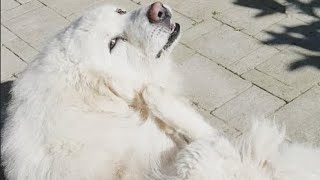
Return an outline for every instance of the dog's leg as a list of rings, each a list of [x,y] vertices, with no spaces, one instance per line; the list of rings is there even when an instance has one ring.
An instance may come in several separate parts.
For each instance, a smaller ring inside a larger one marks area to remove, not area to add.
[[[161,119],[165,123],[193,140],[204,137],[212,136],[218,132],[207,123],[205,121],[201,115],[193,109],[191,105],[165,91],[165,90],[159,87],[150,85],[145,88],[143,92],[143,97],[151,112],[155,116]]]

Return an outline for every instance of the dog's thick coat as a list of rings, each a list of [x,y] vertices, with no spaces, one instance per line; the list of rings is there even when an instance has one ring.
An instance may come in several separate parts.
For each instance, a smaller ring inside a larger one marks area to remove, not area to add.
[[[177,41],[166,44],[171,34],[171,29],[160,24],[150,23],[147,16],[149,6],[127,13],[111,6],[103,6],[88,12],[55,37],[37,58],[28,67],[15,82],[12,91],[13,96],[9,109],[9,115],[2,134],[2,158],[6,176],[10,180],[60,180],[83,179],[93,180],[104,179],[143,179],[151,164],[159,161],[176,148],[176,143],[164,132],[163,122],[159,122],[162,117],[147,114],[143,116],[135,98],[142,96],[152,109],[153,99],[159,98],[163,100],[164,109],[158,109],[172,112],[176,111],[170,108],[170,98],[175,98],[174,94],[178,92],[179,83],[174,72],[172,62],[168,55]],[[183,120],[187,116],[198,118],[198,114],[186,103],[181,103],[179,111],[188,111],[187,114],[181,114]],[[151,89],[164,89],[168,95],[157,93],[167,98],[157,97],[151,93],[158,92]],[[207,130],[211,130],[207,123],[198,123]],[[165,9],[170,11],[169,7],[164,5]]]
[[[223,135],[206,136],[192,142],[179,152],[176,158],[176,162],[173,166],[177,171],[175,176],[169,176],[165,174],[161,168],[154,168],[150,179],[159,180],[237,180],[316,180],[320,179],[320,149],[312,146],[295,143],[291,143],[285,142],[285,135],[284,130],[279,129],[277,125],[266,120],[254,122],[250,131],[234,142],[229,140]],[[182,123],[178,126],[184,126]]]
[[[147,17],[149,6],[128,13],[111,6],[103,6],[88,12],[55,37],[14,83],[8,118],[2,133],[1,153],[6,176],[10,180],[126,180],[154,178],[165,179],[263,179],[290,180],[294,177],[290,173],[303,167],[299,166],[287,166],[291,157],[305,153],[296,148],[298,151],[278,151],[278,146],[283,140],[281,134],[274,133],[274,129],[265,127],[266,138],[260,131],[254,132],[244,142],[240,149],[234,146],[205,122],[199,114],[186,102],[178,96],[180,84],[169,55],[176,42],[168,42],[172,34],[171,30],[162,25],[151,23]],[[294,176],[318,179],[319,175],[315,168],[319,159],[313,159],[306,153],[303,157],[307,159],[308,167],[302,171],[303,176]],[[262,168],[285,168],[275,177]],[[182,145],[178,142],[186,139],[192,143],[179,152]],[[269,149],[262,149],[272,138],[276,140]],[[169,6],[161,6],[169,11]],[[316,155],[317,151],[311,151]],[[178,158],[175,162],[176,153]]]

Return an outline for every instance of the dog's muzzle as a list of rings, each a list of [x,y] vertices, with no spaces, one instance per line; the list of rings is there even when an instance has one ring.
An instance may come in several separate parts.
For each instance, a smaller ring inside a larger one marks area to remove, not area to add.
[[[167,50],[177,38],[179,36],[180,30],[180,25],[177,23],[172,23],[171,21],[172,15],[169,9],[164,6],[161,2],[157,2],[150,5],[150,9],[148,10],[147,15],[149,22],[153,24],[157,24],[157,25],[166,27],[171,30],[169,31],[171,32],[167,42],[159,52],[156,57],[159,58],[164,50]]]

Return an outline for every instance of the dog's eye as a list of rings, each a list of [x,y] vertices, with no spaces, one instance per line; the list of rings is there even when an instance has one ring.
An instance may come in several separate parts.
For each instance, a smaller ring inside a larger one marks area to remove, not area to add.
[[[112,50],[115,46],[119,38],[116,38],[112,39],[109,43],[109,49],[111,53]]]
[[[125,41],[127,40],[123,37],[118,37],[111,39],[109,43],[109,50],[111,54],[112,49],[115,47],[119,40]]]

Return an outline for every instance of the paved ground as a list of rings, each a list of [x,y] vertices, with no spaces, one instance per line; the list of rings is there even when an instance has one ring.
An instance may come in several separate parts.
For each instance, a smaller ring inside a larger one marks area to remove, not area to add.
[[[174,10],[175,19],[183,26],[183,36],[180,43],[175,50],[174,56],[190,85],[187,89],[188,96],[192,99],[199,110],[213,125],[221,128],[231,136],[237,137],[246,131],[252,118],[257,117],[268,117],[277,121],[286,123],[289,135],[288,139],[292,141],[306,141],[320,145],[320,0],[314,0],[181,0],[165,0]],[[1,0],[1,89],[5,91],[4,86],[10,86],[10,81],[14,80],[40,50],[49,38],[65,27],[73,20],[80,15],[83,10],[90,6],[108,2],[130,9],[152,2],[148,0],[112,0],[108,1],[96,0]]]

